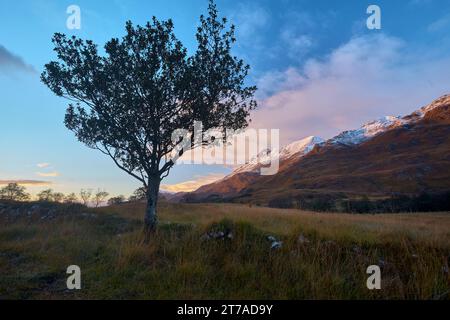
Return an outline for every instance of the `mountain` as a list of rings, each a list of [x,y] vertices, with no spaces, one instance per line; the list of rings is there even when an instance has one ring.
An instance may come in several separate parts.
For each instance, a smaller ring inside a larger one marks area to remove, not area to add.
[[[369,122],[365,124],[360,128],[355,130],[345,131],[333,138],[328,141],[330,143],[335,144],[352,145],[356,145],[368,140],[381,133],[389,129],[405,124],[405,120],[404,120],[399,117],[390,116],[386,116],[377,120]]]
[[[438,192],[450,190],[450,95],[445,95],[426,106],[404,117],[389,116],[370,122],[355,130],[346,131],[326,141],[315,137],[309,137],[294,143],[280,150],[280,171],[274,176],[260,176],[259,171],[260,165],[250,163],[237,169],[229,176],[212,184],[204,186],[184,197],[184,201],[230,201],[249,202],[266,205],[274,201],[292,201],[316,195],[326,196],[353,197],[367,196],[374,197],[384,197],[394,194],[414,195],[423,192]]]
[[[325,142],[321,137],[311,136],[294,142],[284,147],[279,150],[273,150],[267,149],[258,154],[258,155],[249,161],[249,163],[242,165],[232,172],[233,173],[224,179],[226,179],[234,175],[245,172],[255,172],[259,173],[261,167],[265,166],[270,164],[271,155],[274,151],[272,158],[278,158],[280,162],[284,161],[292,157],[300,157],[305,155],[311,151],[316,145]]]
[[[225,197],[234,195],[250,185],[260,177],[260,169],[269,161],[272,152],[277,153],[273,156],[279,158],[280,164],[292,158],[297,159],[309,153],[315,146],[324,142],[323,138],[312,136],[294,142],[280,149],[279,152],[268,149],[260,153],[246,164],[243,165],[234,170],[231,174],[216,182],[201,187],[192,193],[187,195],[185,194],[175,199],[178,200],[185,198],[196,199],[206,199],[213,200],[217,198]]]

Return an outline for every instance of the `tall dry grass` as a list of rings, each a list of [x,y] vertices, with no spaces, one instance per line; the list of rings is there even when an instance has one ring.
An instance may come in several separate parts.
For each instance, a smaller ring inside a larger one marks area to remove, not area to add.
[[[160,208],[161,222],[158,232],[146,243],[142,234],[143,204],[131,204],[93,210],[96,216],[67,215],[51,221],[31,221],[24,219],[11,223],[0,223],[0,297],[34,299],[73,298],[102,299],[447,299],[449,290],[448,261],[450,253],[450,217],[449,213],[423,214],[375,215],[322,214],[292,210],[272,209],[229,204],[175,204],[163,203]],[[66,267],[72,264],[78,264],[82,270],[82,290],[74,292],[65,289]],[[366,267],[376,263],[382,267],[382,290],[369,291],[366,286]],[[231,231],[232,239],[206,240],[201,237],[211,229]],[[283,246],[276,250],[270,249],[269,234],[283,241]]]

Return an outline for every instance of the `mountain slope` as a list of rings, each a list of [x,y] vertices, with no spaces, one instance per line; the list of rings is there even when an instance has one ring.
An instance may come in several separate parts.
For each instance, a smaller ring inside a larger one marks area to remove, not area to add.
[[[450,190],[450,96],[446,95],[405,117],[388,117],[367,124],[356,130],[345,132],[325,142],[316,143],[313,149],[303,154],[294,154],[280,161],[280,172],[273,176],[261,176],[255,172],[238,172],[212,185],[204,186],[190,195],[190,199],[199,200],[215,200],[219,199],[267,204],[272,199],[279,197],[294,198],[301,194],[313,192],[323,194],[343,193],[347,195],[359,195],[384,196],[392,194],[415,194],[426,191],[433,192]]]
[[[295,197],[296,194],[311,190],[323,193],[340,193],[379,196],[394,194],[417,194],[421,192],[437,192],[450,190],[450,128],[448,120],[450,101],[450,96],[446,96],[423,108],[424,113],[416,112],[414,117],[405,117],[402,124],[397,123],[360,144],[350,146],[346,145],[333,146],[328,143],[316,149],[305,157],[286,166],[276,175],[271,177],[261,177],[252,189],[242,189],[241,198],[252,198],[264,202],[274,198],[275,194]],[[272,186],[277,186],[276,190]]]
[[[219,197],[226,197],[235,195],[253,183],[261,177],[260,170],[269,160],[271,156],[271,150],[265,150],[259,154],[253,159],[250,162],[239,167],[229,175],[218,181],[201,187],[189,195],[183,195],[184,198],[200,200],[203,199],[213,200]],[[280,149],[279,153],[275,150],[276,155],[273,156],[278,157],[281,164],[290,159],[297,159],[309,153],[315,146],[324,142],[322,138],[311,136],[292,143]]]

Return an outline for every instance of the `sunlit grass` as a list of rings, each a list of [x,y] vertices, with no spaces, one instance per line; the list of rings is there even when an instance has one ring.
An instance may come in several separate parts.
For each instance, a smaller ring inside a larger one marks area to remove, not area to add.
[[[143,204],[131,204],[90,210],[98,216],[66,215],[51,221],[31,221],[24,219],[11,223],[2,223],[0,227],[0,298],[51,299],[55,298],[120,299],[406,299],[424,299],[447,298],[450,287],[448,275],[445,271],[450,253],[450,215],[446,213],[424,214],[370,215],[322,214],[292,210],[273,209],[227,204],[173,204],[163,203],[160,208],[161,222],[158,230],[147,243],[142,233]],[[80,265],[82,272],[82,290],[74,292],[65,289],[66,267],[72,264]],[[382,264],[382,291],[369,291],[366,286],[366,267],[372,264]],[[215,224],[214,228],[231,230],[233,239],[213,240],[202,240],[202,236]],[[272,235],[284,242],[282,249],[271,250],[267,235]],[[307,241],[298,241],[301,234]]]

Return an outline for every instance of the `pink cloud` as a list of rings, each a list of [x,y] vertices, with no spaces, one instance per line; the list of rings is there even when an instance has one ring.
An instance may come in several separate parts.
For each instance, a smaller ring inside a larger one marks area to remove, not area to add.
[[[399,39],[383,35],[355,37],[348,42],[335,50],[323,60],[308,60],[303,68],[290,68],[283,72],[268,73],[260,79],[259,85],[263,99],[259,102],[260,107],[252,115],[254,128],[281,128],[282,145],[309,135],[316,135],[329,138],[344,130],[353,129],[370,120],[387,115],[400,115],[409,113],[428,103],[432,100],[450,91],[450,79],[447,74],[450,69],[450,56],[429,58],[434,52],[428,52],[429,57],[411,54],[406,44]]]

